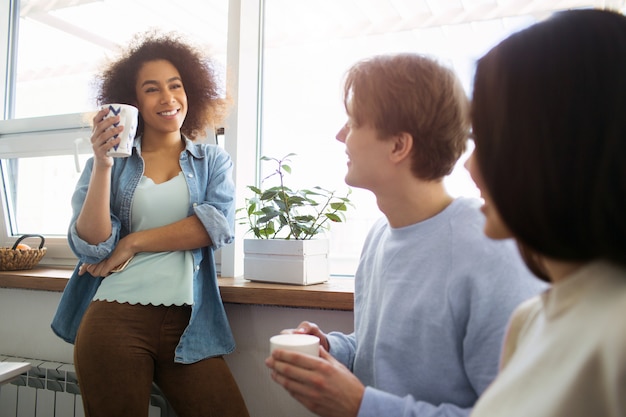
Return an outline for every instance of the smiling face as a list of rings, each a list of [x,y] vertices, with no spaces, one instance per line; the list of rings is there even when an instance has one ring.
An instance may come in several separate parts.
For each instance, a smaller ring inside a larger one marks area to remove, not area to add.
[[[147,61],[140,69],[137,77],[136,88],[137,106],[144,122],[144,136],[155,133],[162,134],[179,133],[187,113],[187,98],[182,80],[179,72],[173,64],[166,60]]]
[[[349,120],[336,135],[336,139],[345,144],[346,149],[345,151],[349,159],[347,164],[348,170],[345,179],[346,184],[356,187],[367,189],[374,192],[381,186],[385,186],[387,159],[390,146],[390,142],[379,138],[379,133],[375,128],[368,126],[356,126],[350,118]]]
[[[492,199],[490,194],[485,185],[476,158],[475,153],[472,153],[469,159],[466,161],[465,166],[479,190],[484,201],[484,205],[480,208],[486,218],[484,228],[485,235],[493,239],[504,239],[514,237],[503,221]]]

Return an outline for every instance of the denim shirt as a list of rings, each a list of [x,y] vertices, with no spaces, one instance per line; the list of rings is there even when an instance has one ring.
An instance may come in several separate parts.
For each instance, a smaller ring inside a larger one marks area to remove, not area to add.
[[[189,324],[183,333],[176,349],[175,363],[192,363],[206,358],[231,353],[235,347],[234,340],[220,296],[213,251],[234,240],[235,192],[232,176],[233,164],[228,154],[218,146],[206,144],[195,144],[185,137],[186,149],[180,154],[180,166],[186,180],[190,197],[189,215],[197,215],[210,236],[213,246],[193,250],[194,270],[193,284],[194,300]],[[74,343],[81,320],[103,278],[94,277],[87,273],[79,277],[78,272],[81,263],[97,263],[107,258],[112,252],[120,239],[129,234],[131,229],[131,209],[133,197],[144,171],[144,162],[141,156],[141,139],[136,137],[131,157],[125,158],[114,158],[111,181],[111,212],[112,234],[107,240],[96,245],[90,245],[79,237],[76,231],[76,220],[84,203],[93,166],[93,157],[88,161],[74,192],[72,199],[73,216],[68,233],[68,242],[79,261],[63,293],[51,326],[55,334],[69,343]]]

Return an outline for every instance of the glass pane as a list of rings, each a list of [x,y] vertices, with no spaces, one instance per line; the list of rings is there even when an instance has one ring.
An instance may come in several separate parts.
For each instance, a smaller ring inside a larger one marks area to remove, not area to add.
[[[93,76],[107,59],[115,55],[131,38],[133,34],[154,28],[166,31],[177,30],[195,42],[205,46],[218,62],[225,64],[228,9],[228,0],[180,0],[175,3],[163,0],[21,0],[17,60],[17,78],[13,118],[20,118],[89,111],[95,107]]]
[[[2,172],[10,217],[11,234],[18,235],[33,233],[51,236],[55,235],[66,236],[71,216],[71,196],[79,176],[73,154],[68,156],[56,156],[10,159],[2,161]],[[83,166],[89,155],[79,155],[78,160],[79,165]]]
[[[462,2],[466,8],[459,6],[459,2],[421,2],[412,0],[352,1],[321,0],[314,2],[296,2],[289,0],[265,0],[262,115],[262,155],[281,157],[291,152],[298,155],[292,166],[294,187],[307,187],[319,185],[332,190],[345,189],[346,158],[343,145],[335,140],[335,134],[346,121],[341,95],[342,78],[346,70],[357,61],[372,55],[399,52],[414,52],[433,55],[454,68],[462,80],[469,95],[475,60],[507,35],[534,22],[548,14],[547,10],[532,10],[532,6],[525,5],[517,12],[510,1],[499,10],[497,2]],[[331,236],[331,273],[353,275],[365,236],[374,221],[381,216],[371,192],[355,189],[351,197],[356,207],[345,224],[333,224]],[[464,156],[452,175],[444,181],[453,196],[479,196],[478,192],[463,166]],[[472,7],[477,8],[481,4],[481,13],[472,13]]]
[[[228,0],[180,0],[174,3],[161,0],[19,0],[20,14],[18,30],[15,83],[10,114],[11,119],[24,119],[65,114],[92,112],[95,108],[95,75],[110,58],[115,58],[120,50],[126,46],[134,34],[148,30],[177,31],[212,55],[218,65],[225,68],[228,19]],[[32,142],[27,138],[31,150],[36,157],[5,159],[1,162],[8,236],[35,233],[61,237],[66,235],[71,215],[70,199],[79,176],[72,146],[51,152],[54,156],[39,157],[46,152],[38,148],[38,142]],[[82,167],[91,153],[89,148],[78,156],[78,165]],[[89,142],[88,136],[82,138]]]

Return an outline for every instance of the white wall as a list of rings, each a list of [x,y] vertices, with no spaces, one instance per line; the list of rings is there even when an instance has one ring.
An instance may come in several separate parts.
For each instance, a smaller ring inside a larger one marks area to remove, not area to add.
[[[353,313],[340,311],[302,309],[249,305],[227,304],[226,308],[237,343],[237,350],[226,358],[241,389],[252,417],[308,417],[313,415],[293,399],[279,386],[272,381],[264,364],[269,348],[269,338],[284,328],[295,327],[302,319],[316,322],[324,331],[337,330],[349,332],[353,329]],[[21,357],[72,363],[73,347],[55,336],[50,329],[50,322],[60,298],[60,292],[51,292],[0,288],[0,354]]]

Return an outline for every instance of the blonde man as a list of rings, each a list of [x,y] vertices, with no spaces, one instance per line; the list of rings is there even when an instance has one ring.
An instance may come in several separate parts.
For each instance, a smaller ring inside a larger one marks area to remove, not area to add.
[[[372,228],[366,240],[355,278],[355,325],[353,334],[323,333],[314,323],[304,322],[291,331],[318,335],[322,346],[319,359],[277,349],[266,362],[274,379],[310,410],[322,416],[466,416],[497,373],[500,348],[508,318],[516,306],[542,289],[543,285],[531,275],[521,260],[512,241],[500,242],[490,240],[482,234],[484,220],[478,200],[450,197],[443,184],[443,178],[450,173],[465,149],[469,131],[468,100],[458,79],[451,70],[430,58],[414,54],[376,56],[358,63],[347,72],[343,99],[349,120],[336,137],[345,144],[348,157],[347,184],[372,191],[384,216]]]

